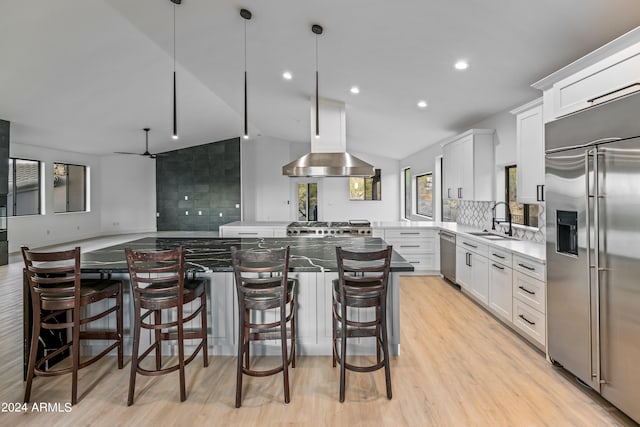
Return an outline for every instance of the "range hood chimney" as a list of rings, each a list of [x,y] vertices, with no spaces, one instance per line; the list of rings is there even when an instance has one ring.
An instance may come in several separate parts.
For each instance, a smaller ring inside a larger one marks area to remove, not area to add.
[[[322,125],[321,138],[316,138],[315,132],[316,110],[315,112],[316,98],[311,97],[311,152],[282,167],[282,174],[291,177],[337,177],[360,176],[370,177],[375,174],[374,166],[346,152],[346,127],[345,104],[340,102],[320,98],[318,101],[320,121]]]

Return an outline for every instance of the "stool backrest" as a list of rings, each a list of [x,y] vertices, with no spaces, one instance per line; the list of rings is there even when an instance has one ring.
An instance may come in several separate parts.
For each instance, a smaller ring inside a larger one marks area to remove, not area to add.
[[[72,250],[43,252],[45,251],[33,251],[22,245],[21,250],[25,266],[26,273],[31,291],[32,298],[39,298],[39,295],[46,293],[47,295],[61,298],[66,297],[75,297],[78,301],[80,294],[80,247],[76,247]]]
[[[354,251],[346,250],[339,246],[336,247],[336,255],[338,267],[339,278],[343,281],[347,278],[349,282],[360,282],[365,283],[378,282],[386,287],[388,280],[390,269],[392,250],[392,246],[390,245],[384,249],[375,251]]]
[[[232,261],[238,295],[251,295],[258,296],[261,294],[273,294],[274,290],[278,291],[282,291],[282,295],[286,294],[286,287],[288,278],[289,260],[289,246],[284,248],[270,249],[259,249],[239,250],[235,247],[231,247]]]
[[[185,250],[184,245],[172,250],[152,251],[137,251],[126,247],[125,252],[131,281],[131,285],[135,296],[145,295],[150,296],[155,296],[174,294],[181,300],[183,295],[185,271]]]

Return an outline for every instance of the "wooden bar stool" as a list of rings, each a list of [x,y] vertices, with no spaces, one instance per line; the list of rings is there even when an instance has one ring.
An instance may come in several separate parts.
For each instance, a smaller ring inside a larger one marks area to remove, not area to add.
[[[367,252],[355,252],[344,250],[340,247],[336,247],[339,278],[333,280],[333,300],[332,304],[333,318],[333,367],[340,363],[340,403],[345,401],[345,381],[346,369],[358,372],[370,372],[384,368],[387,394],[388,399],[392,398],[386,314],[388,281],[389,277],[392,245],[383,250]],[[360,366],[347,362],[347,338],[376,337],[376,363],[368,366]],[[359,312],[363,309],[373,309],[375,313],[373,320],[368,320],[364,313]],[[348,317],[349,310],[354,308],[358,310],[357,316]],[[340,341],[340,351],[338,351],[338,341]]]
[[[136,375],[157,376],[179,371],[180,389],[180,401],[186,401],[185,366],[191,362],[200,350],[202,350],[204,368],[208,366],[206,279],[185,279],[185,248],[181,246],[175,250],[157,251],[135,251],[130,248],[125,249],[130,278],[134,308],[134,335],[129,390],[127,405],[132,406],[134,398]],[[176,341],[178,356],[178,363],[163,368],[161,350],[163,341]],[[140,342],[143,329],[152,331],[152,344],[140,355]],[[185,359],[184,346],[184,339],[196,339],[200,341],[191,355]],[[140,363],[153,351],[155,351],[155,367],[151,369],[143,368]],[[200,327],[196,330],[185,330],[184,325],[197,317],[200,314]],[[184,305],[190,303],[199,298],[199,306],[190,313],[185,314]],[[169,319],[162,322],[163,310]]]
[[[80,279],[80,247],[67,251],[44,252],[33,251],[24,245],[21,250],[25,265],[25,271],[30,291],[32,314],[32,329],[24,401],[29,402],[34,376],[53,376],[71,373],[72,381],[71,404],[77,404],[77,390],[78,370],[92,364],[117,347],[118,369],[123,368],[123,354],[122,337],[123,333],[122,282],[118,280],[104,279]],[[56,349],[46,349],[43,356],[38,359],[38,343],[42,331],[60,332],[71,329],[71,339]],[[105,340],[114,341],[97,355],[83,361],[80,360],[80,340]],[[115,312],[115,328],[111,330],[86,329],[85,326],[107,316]],[[46,369],[46,363],[60,355],[67,353],[71,351],[71,366],[57,369]],[[106,300],[114,300],[105,309],[93,304]],[[85,314],[89,305],[100,310]]]
[[[283,372],[285,404],[290,402],[288,366],[295,368],[295,314],[296,306],[295,289],[297,280],[288,278],[289,256],[289,246],[285,248],[265,250],[238,250],[233,246],[231,250],[238,300],[238,311],[239,327],[236,394],[236,408],[241,407],[243,374],[258,377],[268,376]],[[281,364],[274,368],[265,370],[258,370],[250,368],[250,342],[261,340],[281,340]],[[270,310],[275,313],[277,320],[269,321],[264,312]],[[288,338],[291,343],[289,352],[287,346]]]

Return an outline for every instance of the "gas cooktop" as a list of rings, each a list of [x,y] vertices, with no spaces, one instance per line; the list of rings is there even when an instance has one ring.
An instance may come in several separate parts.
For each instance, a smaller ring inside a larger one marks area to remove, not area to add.
[[[318,236],[318,237],[335,235],[346,236],[366,236],[371,234],[371,229],[370,222],[366,220],[351,220],[349,221],[343,221],[329,222],[321,221],[293,222],[287,226],[287,234],[290,236]]]

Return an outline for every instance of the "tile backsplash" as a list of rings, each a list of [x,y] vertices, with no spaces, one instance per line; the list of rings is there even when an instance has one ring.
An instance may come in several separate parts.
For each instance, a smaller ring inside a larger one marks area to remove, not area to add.
[[[457,211],[454,217],[457,223],[472,226],[477,228],[490,230],[492,225],[492,208],[495,202],[479,201],[463,201],[457,201]],[[514,237],[518,239],[544,243],[546,239],[545,230],[545,203],[539,204],[538,215],[539,229],[514,227],[512,229]],[[504,232],[508,229],[508,224],[499,224],[495,226],[499,231]]]

